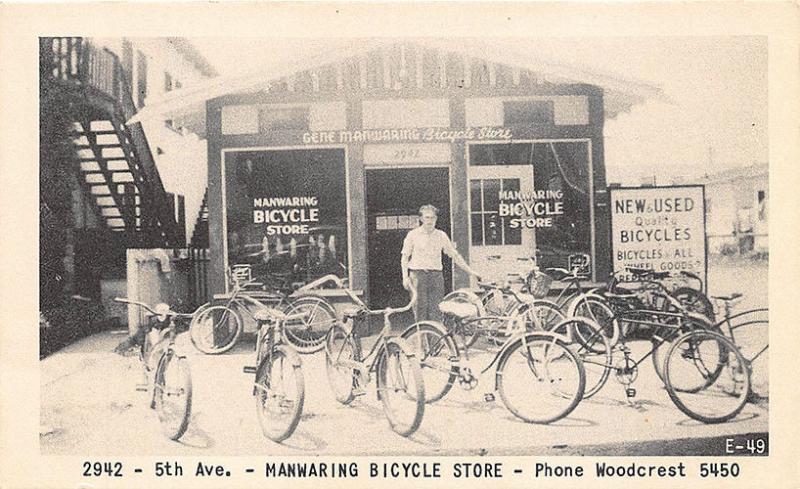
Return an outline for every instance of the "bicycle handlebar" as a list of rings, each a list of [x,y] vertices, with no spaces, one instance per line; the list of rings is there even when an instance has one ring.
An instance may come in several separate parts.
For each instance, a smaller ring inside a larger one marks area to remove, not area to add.
[[[152,315],[159,316],[184,317],[190,317],[194,316],[190,313],[179,313],[169,309],[167,311],[159,312],[155,311],[152,307],[142,302],[136,301],[126,298],[121,297],[117,297],[113,299],[116,302],[130,304],[139,306],[149,311]]]

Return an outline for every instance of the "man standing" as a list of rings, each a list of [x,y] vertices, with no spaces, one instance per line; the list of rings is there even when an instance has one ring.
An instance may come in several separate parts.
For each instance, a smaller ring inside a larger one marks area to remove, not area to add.
[[[438,215],[438,209],[431,205],[424,205],[419,210],[421,225],[409,231],[404,240],[401,256],[401,263],[403,279],[403,287],[410,291],[413,286],[417,292],[417,299],[414,309],[416,321],[429,320],[441,321],[441,313],[437,307],[444,297],[444,280],[442,272],[442,253],[445,253],[452,258],[455,264],[473,276],[478,277],[477,273],[473,270],[469,266],[456,250],[447,234],[435,227]]]

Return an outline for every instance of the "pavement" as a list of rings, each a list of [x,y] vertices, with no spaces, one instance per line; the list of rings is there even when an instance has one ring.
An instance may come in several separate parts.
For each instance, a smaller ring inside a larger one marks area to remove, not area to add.
[[[177,348],[188,356],[193,382],[192,415],[188,431],[177,443],[166,439],[161,433],[155,412],[148,408],[145,393],[134,391],[142,371],[136,356],[120,356],[112,351],[125,337],[126,331],[99,333],[75,343],[41,361],[41,410],[40,449],[46,455],[86,454],[99,455],[357,455],[413,454],[418,455],[512,455],[603,454],[609,455],[724,454],[727,439],[734,436],[765,437],[768,432],[768,384],[765,375],[753,381],[762,398],[758,403],[748,403],[736,418],[723,424],[707,425],[694,421],[678,410],[659,381],[649,360],[642,363],[635,385],[637,392],[634,405],[627,404],[623,386],[612,377],[596,397],[583,401],[568,417],[549,425],[526,424],[509,412],[500,401],[485,402],[483,394],[492,390],[493,369],[480,378],[477,388],[468,392],[457,386],[442,400],[426,407],[422,424],[416,434],[404,439],[391,430],[373,389],[347,407],[336,402],[328,384],[323,352],[302,357],[306,399],[302,418],[294,435],[280,445],[264,438],[259,427],[252,390],[253,374],[242,374],[242,366],[254,364],[253,338],[246,334],[235,348],[223,355],[207,356],[195,350],[186,334],[178,335]],[[470,358],[477,371],[490,361],[488,352]],[[633,343],[634,355],[645,351],[646,342]],[[766,264],[751,276],[763,276],[766,286]]]

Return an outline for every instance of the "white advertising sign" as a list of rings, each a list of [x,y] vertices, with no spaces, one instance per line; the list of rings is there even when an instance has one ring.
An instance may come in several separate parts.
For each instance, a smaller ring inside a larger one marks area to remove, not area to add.
[[[615,272],[627,267],[636,267],[673,272],[688,271],[705,279],[707,269],[706,258],[704,186],[673,186],[669,187],[635,188],[610,188],[612,264]]]

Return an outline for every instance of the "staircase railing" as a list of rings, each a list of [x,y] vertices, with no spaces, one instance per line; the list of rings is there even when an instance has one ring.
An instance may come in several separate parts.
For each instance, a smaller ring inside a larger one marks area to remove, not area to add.
[[[75,83],[95,89],[114,101],[114,105],[123,124],[137,113],[130,82],[117,55],[106,48],[98,48],[85,38],[75,37],[65,38],[44,38],[40,39],[41,63],[48,63],[41,70],[59,80]],[[159,174],[146,136],[140,123],[126,125],[138,165],[147,183],[143,189],[142,202],[148,201],[155,216],[170,245],[184,245],[180,242],[182,234],[179,230],[169,198]]]

